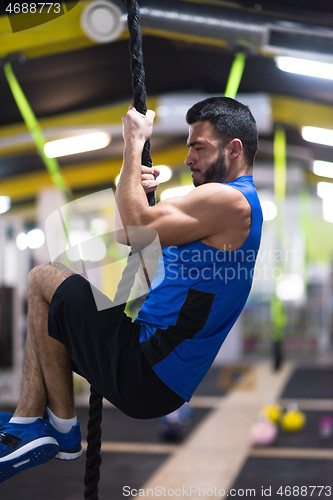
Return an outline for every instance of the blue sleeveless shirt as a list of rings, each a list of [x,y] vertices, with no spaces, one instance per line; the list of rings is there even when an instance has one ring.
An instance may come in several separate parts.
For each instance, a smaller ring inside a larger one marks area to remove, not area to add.
[[[244,307],[251,288],[255,263],[260,243],[263,217],[252,176],[245,175],[227,184],[242,192],[250,204],[252,212],[250,233],[241,247],[235,251],[221,250],[206,245],[200,241],[178,246],[170,246],[164,248],[151,288],[135,321],[141,323],[140,338],[141,348],[153,369],[163,382],[186,401],[190,400],[194,391],[199,384],[213,362],[222,344]],[[154,288],[154,282],[159,283]]]

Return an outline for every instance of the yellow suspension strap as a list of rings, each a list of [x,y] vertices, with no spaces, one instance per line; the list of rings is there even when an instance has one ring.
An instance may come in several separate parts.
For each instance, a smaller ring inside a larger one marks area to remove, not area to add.
[[[286,193],[286,179],[287,165],[286,142],[286,134],[284,128],[278,125],[275,130],[274,137],[274,193],[275,203],[277,207],[276,228],[276,241],[282,252],[284,248],[284,209]],[[282,360],[282,345],[285,327],[287,323],[287,316],[284,309],[282,300],[277,296],[275,283],[273,295],[271,301],[271,317],[272,331],[273,351],[274,367],[277,371],[280,368]],[[280,271],[282,274],[283,268],[281,265]]]
[[[225,92],[225,97],[235,98],[237,94],[241,81],[244,71],[246,59],[246,52],[238,52],[235,56],[234,60],[232,64],[228,80]]]
[[[13,97],[20,112],[24,122],[33,139],[42,160],[55,186],[63,195],[67,204],[72,198],[72,193],[63,176],[59,165],[56,159],[47,157],[44,150],[45,144],[47,142],[42,129],[19,83],[13,70],[11,62],[8,59],[3,65],[4,73],[12,93]],[[65,219],[63,227],[66,241],[65,246],[70,241],[68,236],[70,223],[68,210],[66,208],[65,213]],[[18,59],[16,53],[8,58],[16,61]]]
[[[15,101],[26,125],[34,141],[41,158],[55,185],[64,195],[68,202],[72,195],[61,172],[60,167],[56,159],[47,157],[44,151],[44,147],[46,143],[45,137],[39,123],[16,77],[13,70],[11,63],[8,61],[4,63],[4,72]]]

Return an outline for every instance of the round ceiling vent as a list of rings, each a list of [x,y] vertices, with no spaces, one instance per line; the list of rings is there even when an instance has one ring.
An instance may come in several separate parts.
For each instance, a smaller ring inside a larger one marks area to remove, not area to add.
[[[118,6],[105,0],[98,0],[87,5],[87,6],[83,11],[81,17],[81,27],[88,38],[96,42],[103,43],[111,42],[119,38],[119,37],[125,28],[125,21],[126,17]]]

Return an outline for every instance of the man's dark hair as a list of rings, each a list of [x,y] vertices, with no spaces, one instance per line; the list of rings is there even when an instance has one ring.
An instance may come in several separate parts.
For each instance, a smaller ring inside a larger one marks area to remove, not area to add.
[[[242,141],[244,151],[244,155],[247,161],[248,166],[253,166],[254,159],[258,148],[258,133],[255,120],[251,112],[247,106],[231,98],[225,97],[210,97],[192,106],[188,111],[186,116],[186,120],[189,125],[194,124],[195,122],[208,120],[220,135],[224,146],[236,137]]]

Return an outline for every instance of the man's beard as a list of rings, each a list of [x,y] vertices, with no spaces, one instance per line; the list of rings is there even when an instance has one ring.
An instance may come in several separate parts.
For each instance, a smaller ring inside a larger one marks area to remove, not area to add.
[[[219,153],[218,158],[213,162],[211,164],[206,171],[202,174],[205,180],[201,183],[193,180],[193,183],[196,188],[199,185],[214,182],[222,182],[225,177],[227,173],[227,169],[225,159],[225,154],[223,149]]]

